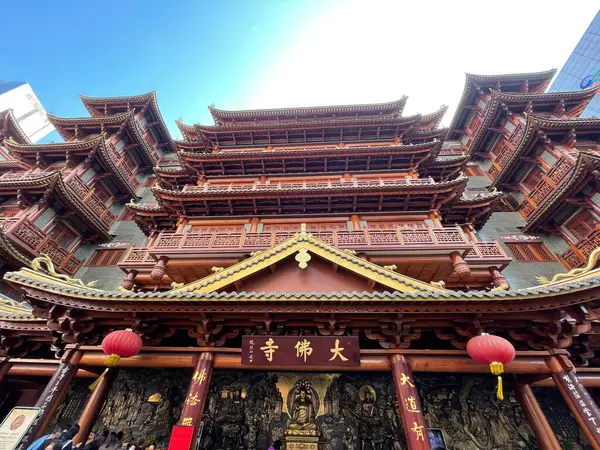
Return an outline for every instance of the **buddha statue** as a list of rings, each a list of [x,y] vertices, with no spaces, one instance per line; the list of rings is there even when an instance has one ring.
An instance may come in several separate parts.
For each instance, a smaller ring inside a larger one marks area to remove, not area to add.
[[[285,435],[291,435],[318,436],[316,418],[318,411],[318,395],[308,380],[300,380],[294,386],[290,392],[290,397],[288,401],[288,411],[290,416],[290,420]]]

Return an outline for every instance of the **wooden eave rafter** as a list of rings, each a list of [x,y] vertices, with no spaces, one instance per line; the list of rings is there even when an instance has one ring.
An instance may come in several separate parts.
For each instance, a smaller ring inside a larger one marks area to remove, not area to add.
[[[105,106],[120,107],[127,109],[136,108],[142,109],[148,106],[152,110],[152,115],[158,123],[158,127],[163,138],[163,142],[168,144],[169,151],[175,151],[175,147],[172,138],[163,118],[158,105],[156,90],[148,93],[134,96],[112,97],[91,97],[80,95],[80,99],[92,116],[105,116],[103,111]]]
[[[9,238],[5,235],[4,231],[0,230],[0,257],[6,261],[10,266],[18,268],[21,267],[31,267],[31,261],[29,258],[13,245]],[[0,306],[0,316],[2,309]]]
[[[531,73],[492,75],[486,75],[466,74],[465,86],[455,114],[449,128],[448,138],[452,138],[455,132],[460,128],[463,121],[468,114],[467,107],[471,105],[476,97],[473,93],[476,93],[476,86],[479,86],[484,91],[495,87],[499,82],[501,86],[523,84],[526,80],[530,83],[537,82],[543,86],[550,82],[556,73],[556,69],[546,71]]]
[[[497,207],[502,197],[502,192],[491,192],[484,194],[478,194],[469,198],[463,196],[451,206],[450,210],[444,214],[444,221],[447,223],[459,223],[472,222],[476,229],[480,229],[485,224]]]
[[[85,156],[93,155],[105,171],[111,175],[115,183],[122,193],[131,197],[135,197],[136,193],[118,168],[113,160],[108,153],[104,136],[100,136],[93,139],[82,141],[47,144],[19,144],[12,142],[6,142],[5,146],[13,153],[24,159],[31,159],[34,164],[38,154],[47,155],[52,155],[61,158],[66,158],[67,151],[77,156],[77,154]]]
[[[404,169],[409,170],[417,165],[421,167],[426,165],[439,154],[441,147],[441,141],[434,140],[429,142],[409,145],[393,145],[346,147],[342,148],[332,147],[285,150],[273,150],[202,153],[180,151],[178,155],[182,164],[182,168],[172,169],[158,167],[154,172],[166,176],[182,176],[187,171],[192,176],[190,168],[197,167],[197,173],[203,173],[206,169],[206,165],[212,166],[220,164],[224,175],[228,174],[225,170],[224,163],[239,165],[243,175],[247,174],[244,168],[245,163],[252,162],[271,162],[281,164],[282,173],[307,173],[301,170],[288,171],[284,168],[293,162],[300,163],[304,161],[324,161],[324,159],[331,159],[339,161],[348,160],[365,163],[366,170],[370,170],[368,161],[373,157],[378,158],[378,162],[384,157],[393,158],[395,169]],[[253,170],[249,175],[254,175],[273,172]]]
[[[106,128],[111,127],[116,131],[123,127],[127,127],[137,146],[141,150],[140,154],[146,164],[152,166],[158,161],[152,150],[143,138],[140,127],[134,116],[134,111],[128,111],[123,113],[107,116],[103,116],[83,118],[59,118],[55,116],[47,115],[50,121],[65,140],[69,141],[75,134],[75,130],[84,128],[91,130],[96,134],[101,135],[105,132],[109,134]]]
[[[510,109],[525,109],[530,102],[533,108],[534,114],[539,105],[553,106],[561,100],[565,102],[565,107],[570,108],[581,104],[586,106],[593,99],[599,88],[593,87],[581,91],[565,92],[535,93],[509,93],[493,90],[484,112],[485,115],[483,121],[478,128],[472,141],[469,145],[469,152],[472,156],[477,153],[481,144],[485,142],[485,138],[490,131],[490,127],[493,127],[502,115],[502,109],[499,107],[504,104]]]
[[[30,144],[31,142],[27,136],[21,128],[14,116],[12,109],[7,109],[7,110],[0,112],[0,136],[4,136],[4,139],[12,137],[16,142],[23,144]]]
[[[86,310],[90,312],[151,313],[188,314],[202,312],[251,312],[268,310],[272,312],[298,311],[299,302],[309,310],[309,305],[319,306],[320,311],[356,311],[362,305],[368,306],[370,312],[438,314],[532,313],[555,309],[563,309],[592,302],[600,297],[600,269],[585,270],[556,276],[552,282],[518,290],[472,291],[453,291],[426,284],[398,274],[334,248],[324,247],[324,243],[315,238],[312,242],[304,239],[299,242],[287,242],[285,248],[279,246],[256,255],[254,260],[249,259],[178,289],[164,292],[142,293],[102,290],[84,286],[79,280],[63,280],[27,268],[5,274],[4,279],[16,288],[22,290],[30,303],[45,303]],[[309,252],[316,251],[319,256],[332,259],[357,270],[366,271],[380,283],[399,284],[403,290],[377,292],[292,293],[214,292],[234,282],[235,278],[259,270],[272,257],[286,257],[310,244]]]
[[[587,152],[580,152],[568,179],[562,183],[542,205],[541,207],[537,208],[532,216],[528,220],[522,232],[526,232],[534,230],[538,225],[542,224],[551,219],[560,208],[565,205],[567,200],[570,196],[574,195],[586,185],[590,180],[596,180],[595,172],[600,171],[600,155]]]
[[[231,191],[226,188],[207,191],[201,189],[181,191],[166,189],[159,186],[152,187],[153,192],[158,201],[194,202],[211,199],[259,198],[272,199],[274,194],[281,198],[293,196],[317,196],[326,197],[333,196],[366,195],[377,193],[396,195],[413,192],[422,194],[449,193],[462,192],[467,182],[467,177],[459,177],[454,180],[445,182],[424,184],[409,184],[399,183],[391,185],[361,186],[355,186],[349,182],[347,187],[312,187],[304,189],[297,188],[274,190],[255,190],[251,187],[241,190]]]
[[[15,192],[20,189],[25,191],[32,190],[41,193],[49,190],[57,195],[62,200],[64,205],[74,212],[83,221],[97,234],[104,239],[110,239],[112,238],[107,227],[76,193],[64,182],[63,178],[62,171],[57,171],[35,177],[27,177],[14,179],[0,180],[0,193],[5,192]]]
[[[400,116],[407,100],[407,96],[403,96],[399,100],[383,103],[326,106],[283,108],[247,110],[223,110],[215,108],[213,105],[209,106],[209,110],[217,126],[225,122],[238,120],[247,121],[258,120],[265,117],[270,118],[275,121],[281,116],[298,116],[299,119],[316,115],[331,114],[333,118],[337,114],[366,114],[394,116]]]
[[[598,132],[600,135],[600,119],[595,118],[585,119],[550,119],[537,116],[532,114],[527,117],[526,127],[520,141],[516,144],[515,149],[491,184],[492,187],[499,187],[503,182],[508,181],[515,171],[521,158],[525,156],[535,145],[539,137],[539,131],[545,134],[550,138],[558,134],[567,134],[574,130],[578,134],[583,134],[587,132]]]

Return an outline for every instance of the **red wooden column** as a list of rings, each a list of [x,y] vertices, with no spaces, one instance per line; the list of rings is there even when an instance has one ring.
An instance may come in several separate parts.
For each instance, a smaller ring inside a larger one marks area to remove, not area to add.
[[[520,404],[524,411],[529,423],[536,437],[537,442],[541,450],[562,450],[560,445],[541,408],[532,390],[530,385],[520,380],[519,377],[514,377],[514,381],[513,386],[515,394]]]
[[[408,450],[430,450],[431,448],[428,435],[428,431],[424,419],[419,397],[413,377],[411,368],[402,355],[394,355],[390,357],[399,411],[402,421],[407,442]]]
[[[577,376],[573,370],[568,371],[569,368],[556,357],[548,357],[547,364],[552,371],[552,379],[587,438],[591,446],[596,450],[600,450],[600,409],[590,395],[587,390],[580,382]]]
[[[80,442],[85,442],[87,439],[97,419],[108,396],[114,380],[118,372],[118,368],[114,367],[109,369],[105,376],[96,387],[89,398],[87,403],[82,413],[78,423],[80,427],[79,433],[74,437],[73,441],[74,445]]]
[[[0,394],[3,394],[6,388],[5,387],[7,383],[8,373],[12,365],[9,357],[5,357],[0,359]],[[0,398],[2,398],[2,395],[0,395]]]
[[[195,444],[200,423],[201,423],[211,378],[214,359],[213,353],[207,352],[203,352],[198,357],[183,408],[179,425],[184,426],[194,426],[194,436],[192,442],[192,446]]]
[[[42,436],[57,409],[63,402],[68,389],[75,377],[77,373],[80,354],[78,351],[68,351],[59,364],[54,374],[48,383],[35,405],[41,410],[30,427],[21,440],[15,450],[24,450],[36,439]]]

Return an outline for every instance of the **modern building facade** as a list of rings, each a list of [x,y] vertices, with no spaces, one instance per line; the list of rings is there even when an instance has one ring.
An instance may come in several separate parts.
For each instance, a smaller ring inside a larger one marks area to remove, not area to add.
[[[193,427],[205,449],[266,449],[279,439],[290,449],[360,450],[518,448],[537,449],[600,448],[600,412],[594,399],[600,382],[600,301],[600,251],[600,119],[579,118],[597,92],[595,87],[569,92],[546,92],[555,71],[504,75],[468,75],[460,104],[449,128],[438,128],[446,108],[426,114],[402,116],[406,98],[382,104],[234,111],[210,108],[215,125],[177,123],[185,139],[172,141],[153,93],[131,97],[82,98],[90,117],[48,119],[66,141],[59,144],[30,144],[11,112],[2,113],[2,148],[7,160],[0,162],[0,252],[4,275],[0,307],[0,415],[17,405],[40,407],[40,414],[17,448],[22,449],[54,423],[77,419],[82,427],[77,441],[104,427],[124,430],[126,441],[166,443],[174,425]],[[483,332],[505,337],[517,350],[517,357],[506,368],[504,401],[495,399],[495,377],[466,354],[467,341]],[[120,360],[91,395],[87,385],[102,371],[105,358],[99,345],[109,332],[130,328],[144,340],[140,355]]]
[[[585,89],[595,86],[600,86],[600,12],[598,12],[567,61],[550,87],[550,92],[572,91],[580,89]],[[581,115],[582,118],[591,117],[600,117],[600,96],[596,96],[589,104],[585,111]]]
[[[0,113],[10,109],[23,133],[31,143],[37,142],[54,130],[52,125],[47,118],[46,112],[29,84],[24,82],[14,82],[0,81]]]

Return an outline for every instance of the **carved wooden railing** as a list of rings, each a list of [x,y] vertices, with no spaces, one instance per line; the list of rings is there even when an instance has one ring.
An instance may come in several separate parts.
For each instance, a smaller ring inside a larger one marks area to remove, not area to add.
[[[94,193],[93,189],[91,189],[81,181],[80,177],[74,176],[68,180],[67,184],[76,194],[82,202],[92,209],[108,229],[117,218],[111,212],[109,207],[98,197]]]
[[[84,262],[72,253],[57,244],[52,238],[45,233],[32,222],[23,217],[11,217],[9,218],[0,218],[0,227],[7,237],[13,241],[17,246],[22,247],[34,255],[47,254],[54,263],[57,269],[69,275],[74,275]]]
[[[169,233],[163,232],[156,240],[152,246],[146,248],[134,247],[118,264],[118,266],[136,268],[145,267],[150,268],[156,264],[156,259],[151,255],[176,250],[186,250],[192,253],[199,251],[207,252],[210,248],[215,251],[238,250],[259,250],[269,248],[293,236],[294,232],[254,233],[218,233],[214,234],[192,233]],[[459,241],[464,235],[454,229],[435,229],[433,230],[399,230],[399,234],[394,230],[371,230],[366,233],[360,232],[335,231],[331,232],[311,232],[321,239],[342,248],[374,250],[379,247],[388,247],[417,249],[437,248],[450,242],[468,245],[467,241]],[[477,242],[468,252],[464,260],[473,263],[489,262],[495,264],[508,264],[511,259],[496,240],[491,242]],[[400,244],[400,238],[404,243]]]
[[[574,164],[569,158],[563,157],[558,161],[548,173],[546,177],[540,181],[529,195],[524,201],[521,213],[527,218],[533,214],[547,199],[566,179],[567,175],[571,173]]]
[[[225,192],[248,191],[254,191],[258,192],[265,191],[273,191],[321,189],[333,189],[337,188],[348,189],[358,187],[378,187],[400,185],[414,186],[435,184],[434,178],[429,177],[421,179],[408,178],[389,180],[374,180],[360,181],[356,180],[345,182],[330,181],[320,182],[312,182],[290,183],[280,182],[268,184],[260,184],[256,182],[252,184],[241,184],[231,183],[227,185],[212,185],[207,183],[202,186],[198,186],[186,185],[182,190],[188,192]]]
[[[132,171],[127,164],[124,155],[119,155],[116,149],[112,143],[109,143],[107,146],[108,153],[111,159],[114,163],[116,165],[117,169],[121,171],[122,176],[127,180],[127,182],[131,187],[133,191],[137,190],[139,183],[135,175]]]
[[[489,242],[477,242],[471,250],[469,250],[465,257],[465,261],[485,260],[487,259],[492,260],[496,260],[501,259],[507,262],[511,260],[502,247],[496,240]]]
[[[347,231],[337,230],[311,232],[318,238],[328,243],[341,248],[359,249],[390,248],[396,249],[407,248],[418,249],[432,247],[469,247],[471,243],[461,229],[456,226],[447,228],[406,230],[408,229]],[[150,252],[175,249],[179,250],[200,251],[214,250],[219,251],[226,250],[265,249],[277,245],[293,236],[294,231],[277,231],[256,233],[252,232],[238,232],[204,233],[191,231],[182,233],[168,232],[161,232],[149,247]]]
[[[586,265],[590,255],[596,248],[600,247],[600,230],[596,230],[590,234],[590,236],[583,240],[577,243],[576,247],[572,248],[560,255],[560,257],[571,269],[580,267]]]

